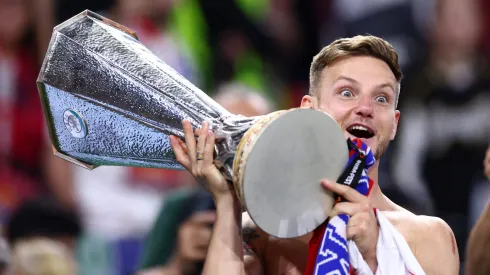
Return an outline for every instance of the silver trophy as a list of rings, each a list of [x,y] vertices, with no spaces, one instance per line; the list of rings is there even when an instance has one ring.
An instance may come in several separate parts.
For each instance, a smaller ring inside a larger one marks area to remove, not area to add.
[[[333,197],[320,187],[320,178],[338,179],[348,159],[347,144],[337,123],[326,113],[311,109],[296,109],[279,111],[268,115],[250,118],[231,114],[195,86],[158,58],[139,42],[134,32],[93,12],[85,11],[54,28],[52,38],[37,81],[41,100],[55,155],[88,169],[103,165],[130,166],[175,169],[182,169],[175,159],[168,137],[172,134],[184,140],[181,122],[187,118],[196,129],[204,121],[208,121],[216,136],[215,163],[227,180],[232,181],[239,199],[257,225],[270,234],[279,237],[294,237],[308,233],[325,221],[333,204]]]
[[[54,28],[52,38],[37,81],[41,99],[55,155],[89,169],[102,165],[108,165],[181,169],[180,165],[176,162],[169,142],[168,135],[184,138],[181,122],[187,118],[196,129],[204,120],[208,121],[218,140],[216,162],[218,166],[223,168],[224,174],[231,180],[231,165],[236,147],[245,131],[253,124],[256,119],[233,115],[220,106],[203,92],[154,55],[138,41],[134,32],[91,11],[85,11]]]

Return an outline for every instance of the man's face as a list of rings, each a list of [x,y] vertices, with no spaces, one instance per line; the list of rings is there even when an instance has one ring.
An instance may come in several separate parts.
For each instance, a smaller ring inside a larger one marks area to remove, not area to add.
[[[324,70],[320,82],[319,92],[320,98],[308,96],[303,97],[301,107],[309,107],[318,108],[330,114],[340,125],[346,138],[361,138],[373,151],[376,159],[380,158],[386,150],[390,141],[394,139],[400,114],[398,110],[395,111],[397,82],[394,75],[386,63],[376,58],[360,56],[362,57],[348,57],[338,61]]]

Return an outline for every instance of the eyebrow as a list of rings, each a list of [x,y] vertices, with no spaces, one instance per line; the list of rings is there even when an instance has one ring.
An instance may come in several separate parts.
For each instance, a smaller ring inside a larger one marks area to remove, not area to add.
[[[340,76],[333,82],[336,83],[337,81],[344,80],[351,82],[355,84],[359,84],[360,83],[356,80],[352,78],[345,76]]]
[[[340,80],[345,80],[357,85],[359,84],[359,81],[356,80],[350,77],[344,76],[340,76],[333,82],[335,83]],[[384,83],[376,86],[376,88],[381,89],[388,87],[389,88],[396,94],[396,90],[394,86],[390,83]]]

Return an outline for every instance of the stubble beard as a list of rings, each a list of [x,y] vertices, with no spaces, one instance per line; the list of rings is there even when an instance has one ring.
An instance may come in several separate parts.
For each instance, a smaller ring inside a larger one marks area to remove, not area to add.
[[[378,145],[374,151],[374,156],[377,161],[383,156],[387,149],[389,145],[390,141],[389,139],[380,140],[380,141]]]

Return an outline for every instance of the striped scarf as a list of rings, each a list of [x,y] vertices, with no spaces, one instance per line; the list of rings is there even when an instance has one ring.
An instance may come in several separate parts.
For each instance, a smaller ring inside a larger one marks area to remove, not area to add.
[[[345,214],[341,214],[332,218],[324,223],[314,231],[309,244],[308,257],[305,275],[351,275],[353,271],[349,262],[349,255],[347,247],[346,231],[346,227],[349,220],[349,216]],[[373,181],[367,177],[367,170],[374,165],[375,159],[370,148],[359,139],[352,141],[348,139],[349,155],[349,159],[346,169],[337,182],[343,184],[347,184],[362,194],[367,196],[373,185]],[[341,201],[340,197],[337,201]]]

